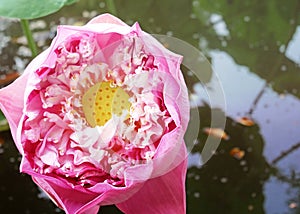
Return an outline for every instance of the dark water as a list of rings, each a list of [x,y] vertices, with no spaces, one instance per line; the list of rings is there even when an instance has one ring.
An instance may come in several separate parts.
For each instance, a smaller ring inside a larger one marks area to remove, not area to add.
[[[115,0],[118,16],[131,25],[137,20],[144,30],[151,33],[172,35],[189,43],[203,52],[209,60],[224,89],[226,108],[210,104],[203,88],[210,91],[211,79],[203,80],[201,84],[185,71],[185,75],[193,101],[197,104],[201,122],[197,142],[189,156],[189,167],[187,175],[187,213],[271,213],[300,213],[300,148],[300,0],[283,1],[277,0],[246,0],[242,1],[232,0],[186,0],[176,1],[166,0],[162,1],[154,0],[145,1],[129,0],[125,1]],[[29,177],[18,173],[20,158],[13,143],[9,132],[2,132],[0,150],[0,213],[61,213],[31,181]],[[83,24],[91,17],[107,11],[104,1],[82,1],[48,17],[31,22],[40,49],[45,49],[55,34],[56,24]],[[6,73],[13,70],[21,71],[30,59],[18,22],[0,19],[0,73]],[[202,129],[210,126],[212,109],[226,118],[225,132],[229,135],[229,140],[222,140],[218,148],[210,160],[203,165],[201,159],[201,152],[205,145],[207,136]],[[254,122],[254,126],[246,126],[239,123],[241,117],[247,117]],[[101,213],[117,213],[119,212],[112,206],[102,208]]]

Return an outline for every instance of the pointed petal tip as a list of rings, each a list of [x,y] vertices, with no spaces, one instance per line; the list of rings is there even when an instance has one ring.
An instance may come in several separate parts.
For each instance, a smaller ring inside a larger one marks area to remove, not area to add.
[[[88,24],[94,24],[103,23],[114,24],[118,25],[127,26],[127,24],[125,23],[120,19],[108,13],[103,13],[105,14],[102,14],[94,18],[87,23]]]

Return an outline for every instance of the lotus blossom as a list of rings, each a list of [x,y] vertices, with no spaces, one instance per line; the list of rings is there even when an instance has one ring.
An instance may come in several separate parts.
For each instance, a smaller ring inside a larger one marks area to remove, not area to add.
[[[151,36],[141,30],[137,23],[130,27],[117,18],[108,14],[103,14],[93,19],[84,26],[59,26],[57,34],[50,47],[32,61],[21,76],[10,85],[0,90],[0,106],[8,121],[15,144],[22,155],[20,171],[29,174],[37,185],[48,194],[55,204],[67,213],[97,213],[100,206],[114,204],[124,213],[185,213],[186,204],[185,199],[186,150],[183,138],[189,119],[189,105],[187,89],[180,68],[182,57],[169,51]]]

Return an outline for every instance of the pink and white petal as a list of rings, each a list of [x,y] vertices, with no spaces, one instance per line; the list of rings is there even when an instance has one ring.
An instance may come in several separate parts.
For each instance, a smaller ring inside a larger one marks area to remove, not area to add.
[[[105,182],[103,183],[99,183],[88,189],[94,193],[100,194],[100,195],[88,204],[86,204],[84,208],[86,208],[98,205],[108,205],[122,203],[130,198],[140,190],[143,186],[144,182],[150,178],[152,170],[152,165],[143,165],[138,166],[134,166],[126,169],[125,176],[125,187],[116,187],[112,185]]]
[[[119,25],[107,23],[100,23],[98,24],[89,24],[82,26],[72,26],[64,25],[58,26],[58,35],[62,37],[57,41],[60,43],[64,41],[61,39],[66,39],[66,37],[71,36],[71,35],[79,32],[80,33],[92,33],[103,34],[102,35],[111,33],[114,34],[126,35],[132,32],[132,28],[126,25]]]
[[[154,213],[159,214],[186,214],[185,183],[185,179],[187,162],[186,159],[183,162],[171,171],[164,175],[146,181],[144,185],[137,193],[127,200],[123,202],[116,205],[121,211],[128,214],[137,213],[150,214]]]
[[[87,203],[78,210],[78,213],[82,213],[95,214],[90,211],[94,210],[100,206],[110,205],[115,204],[121,203],[131,197],[136,193],[143,187],[143,183],[135,183],[129,186],[123,187],[112,187],[114,186],[107,184],[109,183],[99,183],[99,186],[97,187],[97,191],[95,191],[95,186],[89,189],[93,191],[93,193],[94,193],[98,191],[99,192],[97,197]]]
[[[180,66],[183,59],[183,56],[180,55],[171,51],[165,47],[155,38],[151,35],[145,32],[140,33],[140,38],[143,40],[144,46],[146,53],[153,55],[159,63],[160,65],[161,63],[163,67],[163,71],[164,71],[171,74],[175,79],[178,79],[181,72],[180,70]],[[141,32],[138,25],[134,25],[133,27],[136,27],[136,32]],[[176,40],[170,39],[169,43],[170,42],[176,42]],[[163,39],[167,39],[164,36]],[[158,37],[158,39],[160,38],[162,37]]]
[[[25,101],[30,94],[36,87],[36,83],[40,81],[40,79],[36,74],[37,71],[41,69],[46,67],[53,68],[54,66],[54,59],[49,63],[47,64],[46,62],[50,60],[48,59],[52,59],[51,55],[53,55],[53,53],[51,54],[52,49],[50,48],[47,49],[41,53],[29,63],[24,71],[23,75],[28,75],[28,80],[26,84],[26,87],[23,88],[24,94],[24,99]]]
[[[140,191],[143,186],[144,182],[151,176],[152,170],[152,165],[140,165],[138,166],[134,166],[126,169],[125,176],[125,187],[115,187],[107,183],[99,183],[94,186],[89,188],[89,191],[94,192],[92,193],[98,194],[98,197],[88,203],[83,207],[82,207],[80,211],[90,209],[95,206],[101,205],[105,205],[118,204],[123,202],[129,199],[135,194]]]
[[[190,106],[189,101],[187,88],[185,84],[184,79],[181,73],[179,73],[179,79],[175,79],[169,78],[170,80],[165,82],[164,87],[163,93],[165,102],[165,104],[168,110],[177,126],[180,126],[181,130],[185,132],[187,128],[189,120],[190,114],[189,115],[190,110]]]
[[[111,15],[112,14],[104,13],[106,14],[102,14],[94,18],[87,23],[88,24],[94,24],[105,23],[121,25],[127,26],[125,25],[128,25],[121,20],[116,17]]]
[[[176,103],[180,103],[179,108],[179,112],[180,112],[182,129],[185,131],[186,131],[189,122],[190,116],[190,105],[188,95],[188,90],[185,84],[184,79],[182,74],[181,73],[179,74],[180,78],[180,82],[181,86],[180,87],[180,91],[176,99]]]

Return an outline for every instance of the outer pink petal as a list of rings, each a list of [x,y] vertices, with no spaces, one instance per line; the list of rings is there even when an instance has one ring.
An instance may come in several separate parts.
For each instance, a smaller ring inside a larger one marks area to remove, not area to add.
[[[124,197],[126,199],[130,197],[140,189],[141,184],[135,184],[128,187],[120,188],[112,187],[107,184],[103,186],[102,193],[98,193],[92,192],[88,190],[76,187],[72,188],[68,186],[63,187],[65,184],[61,181],[50,177],[46,178],[46,176],[37,175],[32,177],[36,184],[40,186],[49,196],[57,206],[61,208],[68,214],[95,214],[99,211],[100,205],[108,205],[113,204],[116,202],[124,201]]]
[[[61,187],[61,182],[57,180],[49,178],[49,180],[44,179],[37,176],[36,177],[32,177],[36,184],[38,184],[42,189],[46,191],[46,192],[56,205],[63,209],[67,214],[77,214],[81,213],[88,214],[95,214],[99,211],[100,206],[96,204],[96,205],[88,207],[84,209],[81,209],[84,207],[98,195],[95,195],[95,194],[87,192],[82,192],[75,188],[74,189]]]
[[[24,104],[24,89],[25,89],[28,78],[28,74],[24,74],[8,86],[0,90],[0,108],[4,114],[9,124],[14,141],[16,142],[16,134],[18,125],[22,115]],[[22,152],[21,145],[17,145],[20,152],[21,150]]]
[[[22,116],[24,107],[25,91],[30,74],[31,71],[36,70],[39,66],[45,59],[48,53],[49,52],[45,51],[33,60],[27,67],[23,74],[11,84],[5,87],[0,90],[0,108],[3,113],[8,121],[13,138],[19,151],[23,154],[23,150],[20,143],[17,139],[17,130],[20,120]]]
[[[179,165],[171,171],[166,174],[156,178],[151,179],[145,182],[144,186],[133,196],[124,202],[117,204],[117,207],[122,211],[127,214],[143,213],[144,214],[167,214],[182,214],[186,213],[185,185],[185,178],[187,166],[187,161],[185,158],[184,161]],[[178,158],[186,157],[186,150],[183,143],[182,148],[178,154]]]
[[[141,187],[143,183],[131,183],[125,187],[114,187],[107,183],[100,183],[93,187],[88,189],[80,186],[76,186],[72,187],[64,181],[53,177],[37,173],[32,170],[27,160],[23,158],[22,161],[22,166],[21,171],[31,175],[34,182],[44,190],[56,205],[62,209],[68,214],[96,214],[102,205],[107,205],[114,204],[122,202],[126,200],[136,193]],[[140,176],[137,177],[140,179]]]
[[[127,24],[126,24],[121,20],[116,17],[111,15],[112,14],[104,13],[106,14],[102,14],[94,18],[87,23],[88,24],[92,24],[105,23],[121,25],[127,26]]]

